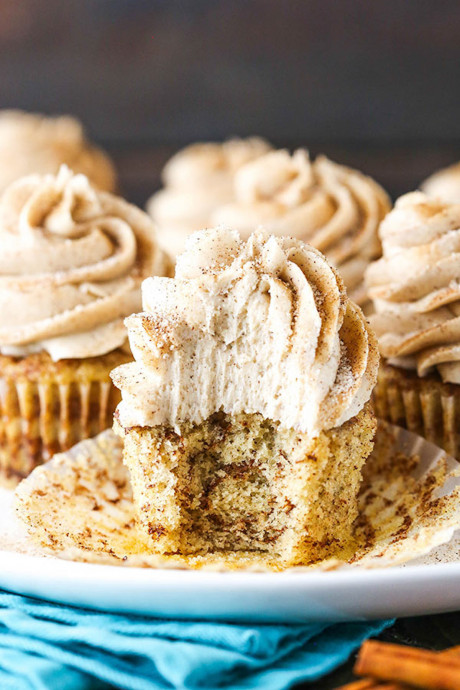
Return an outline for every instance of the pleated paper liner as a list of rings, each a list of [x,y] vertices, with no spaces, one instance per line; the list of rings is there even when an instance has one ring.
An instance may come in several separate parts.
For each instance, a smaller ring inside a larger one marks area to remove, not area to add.
[[[128,473],[122,463],[122,447],[120,439],[111,431],[105,431],[94,439],[82,442],[67,452],[54,457],[49,463],[38,468],[16,490],[16,512],[27,527],[31,542],[42,549],[44,554],[77,561],[158,568],[202,568],[218,570],[239,569],[262,571],[279,570],[279,565],[264,558],[263,554],[245,553],[186,558],[151,555],[142,532],[137,525]],[[359,502],[360,511],[348,549],[335,554],[333,559],[310,564],[306,569],[370,568],[385,567],[404,563],[428,553],[436,547],[449,541],[460,523],[460,465],[435,446],[416,435],[382,422],[379,426],[376,448],[366,464]],[[290,569],[298,571],[305,565]]]
[[[443,383],[437,375],[432,375],[422,378],[418,376],[416,372],[404,370],[387,364],[380,365],[378,382],[373,394],[375,410],[378,417],[422,436],[442,448],[449,454],[455,457],[460,457],[460,385]]]
[[[80,441],[94,436],[111,426],[113,413],[119,400],[119,393],[110,380],[109,373],[115,366],[129,360],[129,356],[120,349],[103,356],[82,360],[62,360],[54,363],[45,352],[18,359],[0,355],[0,482],[5,485],[14,485],[38,465],[50,459],[54,454],[68,449]]]

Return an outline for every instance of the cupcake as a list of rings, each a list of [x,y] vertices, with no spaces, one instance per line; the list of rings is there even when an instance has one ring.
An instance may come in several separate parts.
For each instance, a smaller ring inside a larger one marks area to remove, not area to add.
[[[286,150],[273,151],[242,167],[235,176],[235,201],[215,209],[211,219],[215,225],[222,224],[237,228],[245,238],[260,225],[273,234],[294,236],[311,244],[322,252],[339,271],[352,298],[363,307],[367,301],[363,280],[364,271],[369,262],[380,255],[380,245],[377,232],[379,223],[390,208],[390,201],[383,189],[373,180],[356,171],[333,162],[321,155],[312,163],[306,150],[298,150],[292,155]]]
[[[140,284],[144,278],[153,274],[165,275],[168,265],[165,255],[157,246],[153,224],[146,214],[123,200],[93,187],[84,175],[76,175],[63,166],[57,175],[28,176],[12,184],[0,198],[0,417],[0,470],[4,477],[12,479],[26,476],[34,467],[54,454],[109,426],[119,393],[112,386],[109,375],[111,369],[130,358],[123,318],[141,306]]]
[[[348,299],[341,279],[320,252],[298,240],[255,233],[245,242],[235,230],[221,228],[198,232],[189,238],[185,252],[178,258],[175,278],[150,278],[143,283],[143,311],[125,320],[135,361],[116,368],[111,377],[123,395],[115,416],[115,429],[124,440],[124,461],[130,472],[137,514],[153,553],[213,556],[217,554],[228,560],[251,552],[282,567],[322,559],[347,543],[357,511],[357,497],[363,463],[371,452],[376,423],[368,401],[377,375],[378,357],[376,342],[359,308]]]
[[[459,457],[460,400],[460,206],[441,202],[420,192],[414,192],[401,197],[381,225],[380,232],[384,256],[369,267],[366,276],[368,287],[376,312],[371,318],[371,323],[378,337],[380,350],[383,360],[375,393],[375,403],[377,415],[422,435],[455,456]]]
[[[75,119],[69,116],[52,117],[12,110],[0,111],[0,193],[12,182],[26,175],[37,174],[57,173],[61,164],[66,164],[76,173],[83,173],[100,189],[111,192],[116,188],[115,170],[109,158],[104,152],[87,141],[82,125]]]
[[[147,209],[157,225],[160,239],[169,253],[174,256],[183,250],[187,236],[197,230],[209,226],[211,214],[214,208],[233,199],[233,180],[236,172],[244,164],[259,157],[270,149],[270,145],[262,139],[254,137],[245,139],[233,139],[220,143],[197,143],[189,146],[175,154],[166,165],[162,174],[164,188],[152,196],[147,205]]]
[[[421,186],[422,191],[430,196],[439,198],[446,202],[455,203],[460,203],[460,162],[459,162],[438,171],[425,180]]]

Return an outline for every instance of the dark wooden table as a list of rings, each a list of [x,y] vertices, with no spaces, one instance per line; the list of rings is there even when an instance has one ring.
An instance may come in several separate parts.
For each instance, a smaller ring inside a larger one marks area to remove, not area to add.
[[[388,642],[418,646],[438,651],[448,647],[460,644],[460,612],[446,614],[398,619],[393,626],[382,633],[378,639]],[[356,654],[353,654],[349,661],[321,681],[310,684],[303,684],[296,687],[300,690],[314,687],[317,690],[332,690],[355,679],[352,670]]]
[[[426,145],[421,146],[413,143],[365,146],[328,144],[319,142],[309,148],[312,154],[323,152],[334,160],[357,168],[377,179],[387,190],[393,198],[417,188],[418,184],[433,171],[456,160],[460,160],[460,142]],[[178,146],[147,143],[115,147],[106,146],[113,157],[119,172],[120,188],[125,197],[143,207],[146,200],[160,185],[161,168]],[[400,619],[390,628],[383,632],[380,638],[385,641],[419,646],[435,650],[440,650],[460,643],[460,612],[446,614]],[[300,689],[331,690],[353,680],[352,670],[355,654],[348,662],[320,682],[296,686]],[[304,144],[297,142],[274,142],[280,146],[294,147]]]

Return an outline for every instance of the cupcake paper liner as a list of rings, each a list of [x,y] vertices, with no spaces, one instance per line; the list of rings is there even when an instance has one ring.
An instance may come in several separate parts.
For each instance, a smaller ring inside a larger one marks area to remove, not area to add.
[[[69,360],[53,363],[42,355],[29,357],[16,361],[11,358],[0,357],[0,477],[4,484],[14,484],[26,476],[38,465],[48,460],[57,452],[62,452],[82,440],[96,435],[111,425],[114,410],[121,396],[110,381],[109,374],[114,365],[128,359],[122,352],[85,361]]]
[[[218,551],[213,555],[184,557],[152,553],[149,541],[137,519],[129,473],[122,460],[123,442],[110,429],[92,439],[86,440],[37,469],[17,487],[15,503],[17,514],[29,534],[20,544],[11,538],[12,526],[0,533],[0,547],[36,554],[51,555],[70,560],[130,567],[226,570],[242,569],[263,571],[280,569],[280,563],[257,552],[235,552],[232,556]],[[419,559],[450,541],[458,527],[460,518],[460,467],[458,462],[424,439],[403,429],[380,422],[374,450],[365,465],[359,499],[359,515],[353,526],[352,543],[329,558],[308,565],[289,568],[290,572],[305,572],[313,568],[328,570],[355,568],[383,568]],[[443,558],[458,561],[458,543],[454,542],[449,557],[444,550]],[[3,524],[9,524],[6,516]]]
[[[416,372],[403,370],[384,363],[379,370],[378,381],[373,394],[375,410],[378,417],[409,430],[422,436],[431,442],[443,448],[446,452],[455,457],[460,457],[460,385],[444,383],[434,375],[423,378],[419,377]]]

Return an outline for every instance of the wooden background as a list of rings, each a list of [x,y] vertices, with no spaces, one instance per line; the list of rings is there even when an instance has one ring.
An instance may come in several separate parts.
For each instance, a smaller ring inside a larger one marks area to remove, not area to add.
[[[234,134],[260,134],[281,145],[304,145],[358,167],[378,178],[394,196],[410,189],[434,169],[460,157],[460,2],[454,0],[141,0],[0,0],[0,106],[51,112],[72,112],[84,121],[92,136],[108,147],[119,163],[125,193],[140,204],[158,183],[159,167],[172,150],[192,140],[221,138]]]

